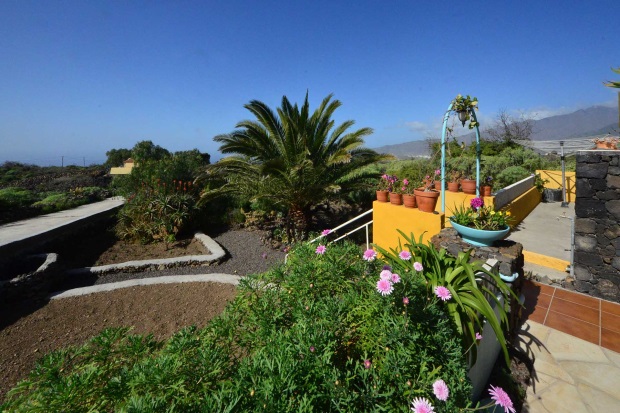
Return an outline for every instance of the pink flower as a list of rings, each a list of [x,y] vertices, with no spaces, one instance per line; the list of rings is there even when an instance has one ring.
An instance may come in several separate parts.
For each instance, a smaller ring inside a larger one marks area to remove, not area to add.
[[[484,206],[484,202],[482,198],[478,197],[474,198],[470,201],[470,203],[471,207],[477,210],[479,208]]]
[[[364,362],[364,366],[367,370],[368,369],[371,367],[371,361],[369,359],[365,359]]]
[[[441,174],[441,170],[440,169],[436,169],[438,170],[435,170],[435,175],[440,175]]]
[[[510,413],[516,413],[511,400],[507,393],[500,387],[495,387],[491,384],[489,391],[489,395],[490,393],[492,399],[495,403],[495,404],[500,406]]]
[[[325,236],[331,233],[331,230],[330,229],[326,229],[322,231],[321,234],[323,236]]]
[[[406,191],[407,187],[406,189],[406,186],[402,186],[401,189],[401,191],[404,191],[402,192]]]
[[[449,389],[445,382],[443,380],[439,379],[433,383],[433,391],[438,400],[445,401],[448,399],[449,395]]]
[[[312,346],[309,348],[310,352],[314,352],[315,351],[315,347],[313,346]]]
[[[417,262],[415,262],[413,266],[415,270],[419,272],[423,271],[423,267],[421,263]]]
[[[390,280],[392,276],[392,275],[391,271],[387,270],[382,270],[380,274],[380,279],[385,280]]]
[[[380,279],[377,283],[377,291],[381,293],[384,296],[389,295],[393,292],[393,288],[392,284],[389,280],[385,279]]]
[[[320,254],[321,255],[325,254],[326,250],[326,246],[322,245],[320,245],[315,249],[316,254]]]
[[[409,298],[407,297],[403,297],[403,303],[405,306],[409,304]]]
[[[401,258],[403,260],[410,260],[412,255],[411,254],[409,251],[404,250],[399,253],[399,258]]]
[[[376,252],[372,249],[367,249],[363,254],[363,259],[369,262],[373,261],[376,257],[377,256]]]
[[[416,413],[433,413],[434,409],[430,401],[425,398],[416,398],[412,401],[412,405],[411,410],[415,412]]]
[[[476,341],[477,340],[480,340],[484,337],[479,333],[477,332],[475,336]]]
[[[409,182],[408,179],[404,178],[406,179],[403,179],[403,183],[405,186],[408,185]]]
[[[394,273],[392,274],[391,275],[391,279],[392,283],[399,283],[401,280],[400,276],[398,274]]]
[[[451,299],[452,297],[450,292],[446,287],[442,286],[439,286],[434,289],[435,293],[441,300],[446,301]]]

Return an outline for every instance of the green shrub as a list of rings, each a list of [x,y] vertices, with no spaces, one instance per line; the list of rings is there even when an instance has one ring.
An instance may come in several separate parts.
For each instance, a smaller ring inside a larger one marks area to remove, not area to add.
[[[163,343],[155,343],[149,338],[128,335],[126,330],[107,330],[84,346],[60,351],[44,357],[26,380],[9,393],[3,411],[111,411],[192,412],[196,411],[241,412],[289,412],[368,411],[409,412],[413,398],[424,397],[433,403],[436,412],[453,412],[468,405],[471,388],[461,341],[447,312],[447,306],[428,292],[423,278],[411,272],[403,274],[390,295],[382,295],[376,290],[382,263],[364,261],[356,244],[329,245],[324,255],[315,253],[316,246],[298,246],[290,255],[288,264],[260,275],[246,277],[241,280],[237,298],[203,330],[185,329]],[[451,391],[447,401],[438,401],[433,394],[433,382],[443,379]]]
[[[497,175],[496,180],[498,188],[503,188],[508,186],[519,181],[528,177],[533,173],[524,168],[520,166],[509,166]]]
[[[20,208],[29,206],[33,203],[38,199],[36,195],[31,191],[20,188],[10,187],[8,188],[0,189],[0,208],[6,209],[13,208]]]

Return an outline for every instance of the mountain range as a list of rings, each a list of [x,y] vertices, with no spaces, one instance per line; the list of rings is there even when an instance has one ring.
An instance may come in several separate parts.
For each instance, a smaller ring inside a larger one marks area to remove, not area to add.
[[[603,106],[595,106],[584,109],[580,109],[570,114],[558,115],[532,121],[532,133],[530,137],[531,141],[553,141],[580,138],[611,133],[617,135],[619,131],[619,119],[618,108]],[[391,154],[401,159],[429,156],[429,140],[417,140],[402,143],[372,148],[378,152]],[[468,144],[475,140],[475,131],[465,135],[458,136],[457,139]],[[485,131],[481,128],[480,134],[483,139]]]

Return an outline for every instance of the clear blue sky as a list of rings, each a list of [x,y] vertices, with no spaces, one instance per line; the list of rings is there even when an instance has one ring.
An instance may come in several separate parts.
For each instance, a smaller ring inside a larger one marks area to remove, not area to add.
[[[545,116],[599,104],[616,105],[616,91],[602,86],[602,80],[619,80],[609,67],[620,67],[620,1],[516,1],[482,2],[289,0],[285,1],[51,1],[1,0],[0,5],[0,162],[7,160],[58,166],[63,155],[66,163],[103,163],[107,149],[130,148],[139,140],[150,140],[172,151],[197,148],[219,159],[214,136],[232,131],[238,121],[251,117],[243,105],[256,98],[276,108],[285,94],[293,102],[301,102],[308,90],[313,108],[330,92],[344,104],[336,113],[336,121],[355,120],[357,127],[371,127],[376,132],[365,141],[371,147],[425,138],[429,132],[437,132],[448,104],[457,93],[475,95],[480,101],[479,120],[488,123],[501,109]]]

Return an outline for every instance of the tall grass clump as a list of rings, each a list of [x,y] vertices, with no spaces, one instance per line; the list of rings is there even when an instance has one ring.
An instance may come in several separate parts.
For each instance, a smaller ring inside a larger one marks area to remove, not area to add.
[[[410,411],[413,401],[432,404],[436,412],[453,412],[468,405],[471,391],[463,342],[444,302],[428,288],[425,278],[415,271],[395,274],[371,254],[362,259],[360,248],[352,244],[320,246],[307,244],[296,247],[289,256],[288,263],[263,274],[246,277],[241,280],[235,300],[204,329],[186,328],[160,344],[149,337],[131,336],[126,329],[107,330],[83,346],[64,350],[45,356],[27,378],[10,392],[2,411],[15,412],[72,411],[171,412],[303,412]]]

